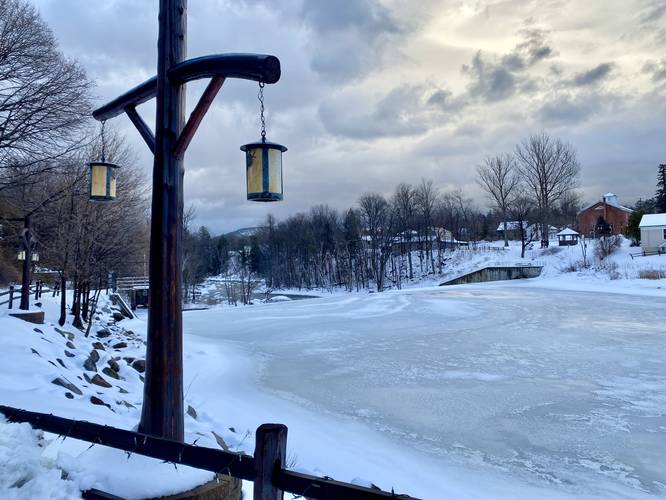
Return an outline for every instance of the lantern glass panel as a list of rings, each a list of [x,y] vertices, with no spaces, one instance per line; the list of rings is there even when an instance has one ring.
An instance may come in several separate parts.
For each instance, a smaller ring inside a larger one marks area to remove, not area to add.
[[[269,185],[269,192],[276,193],[282,194],[283,187],[282,182],[282,152],[277,149],[268,149],[268,163]]]
[[[259,193],[263,191],[263,173],[262,148],[253,148],[247,150],[246,154],[247,156],[247,193]]]
[[[25,252],[26,251],[22,250],[18,252],[17,258],[20,262],[21,261],[25,260]]]
[[[107,196],[107,166],[102,164],[91,164],[91,191],[90,195],[94,198],[101,198]]]
[[[109,173],[108,171],[109,179],[109,192],[107,193],[110,198],[114,198],[115,200],[116,194],[116,169],[114,168],[109,167]]]

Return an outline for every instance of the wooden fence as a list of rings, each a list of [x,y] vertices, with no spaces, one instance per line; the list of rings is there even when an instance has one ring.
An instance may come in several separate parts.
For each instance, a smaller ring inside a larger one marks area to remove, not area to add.
[[[632,259],[632,260],[636,257],[642,257],[666,254],[666,249],[659,249],[652,251],[646,251],[644,250],[640,252],[631,253],[629,254]]]
[[[12,309],[15,298],[20,298],[20,287],[10,286],[8,290],[4,292],[0,292],[0,297],[8,296],[8,298],[0,303],[0,306],[8,304],[8,309]],[[37,300],[42,297],[43,285],[42,281],[37,281],[35,284],[30,286],[30,292],[35,294],[34,299]]]
[[[134,453],[176,464],[180,464],[254,482],[254,500],[282,500],[284,492],[315,499],[379,500],[388,498],[408,500],[412,497],[337,481],[327,477],[322,478],[285,469],[287,437],[287,427],[280,424],[263,424],[257,429],[254,456],[197,446],[103,425],[68,419],[48,414],[33,412],[0,405],[0,413],[4,414],[9,422],[23,422],[47,432],[125,451],[129,456]],[[88,496],[83,492],[84,498],[104,498],[97,493]]]

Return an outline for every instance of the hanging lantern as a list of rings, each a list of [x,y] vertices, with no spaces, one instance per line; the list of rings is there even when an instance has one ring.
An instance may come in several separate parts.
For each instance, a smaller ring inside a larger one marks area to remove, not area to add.
[[[31,255],[31,261],[34,262],[39,262],[39,256],[38,252],[34,251],[33,252]]]
[[[19,261],[24,261],[25,259],[25,250],[20,250],[19,252],[18,250],[17,259]]]
[[[88,164],[90,168],[90,200],[114,200],[116,197],[116,170],[120,166],[105,161],[105,149],[104,126],[104,122],[102,122],[101,129],[102,155],[101,161],[95,161]]]
[[[261,107],[261,140],[257,142],[246,144],[239,148],[246,153],[247,199],[251,201],[270,202],[283,200],[282,155],[288,149],[284,146],[279,144],[266,141],[266,128],[265,124],[263,92],[264,84],[260,82],[258,96]]]
[[[89,163],[90,171],[90,200],[114,200],[116,197],[116,175],[115,171],[119,166],[108,162],[101,161]]]
[[[241,150],[246,153],[247,191],[247,200],[266,202],[283,200],[282,161],[282,153],[288,149],[280,144],[266,142],[256,142],[241,146]]]

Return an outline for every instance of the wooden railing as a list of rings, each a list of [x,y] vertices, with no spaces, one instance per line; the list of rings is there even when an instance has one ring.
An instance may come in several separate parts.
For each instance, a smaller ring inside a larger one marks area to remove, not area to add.
[[[657,255],[666,254],[666,249],[658,249],[654,251],[646,251],[644,250],[640,252],[631,253],[629,254],[632,259],[632,260],[636,257],[643,257]]]
[[[283,491],[308,498],[321,499],[373,500],[388,499],[409,499],[413,497],[337,481],[327,477],[323,478],[288,470],[285,466],[287,438],[287,427],[281,424],[263,424],[257,428],[254,456],[197,446],[103,425],[64,418],[48,414],[33,412],[0,405],[0,413],[4,414],[9,422],[25,422],[36,428],[62,436],[123,450],[130,455],[134,453],[176,464],[180,464],[254,482],[254,500],[277,500],[283,498]],[[100,498],[98,491],[90,497]]]
[[[12,285],[8,290],[0,293],[0,297],[8,296],[8,298],[0,303],[0,306],[8,304],[8,309],[13,309],[13,303],[16,298],[20,298],[20,287],[16,287]],[[30,292],[35,294],[34,299],[37,300],[42,297],[43,286],[43,282],[37,281],[35,284],[30,286]]]

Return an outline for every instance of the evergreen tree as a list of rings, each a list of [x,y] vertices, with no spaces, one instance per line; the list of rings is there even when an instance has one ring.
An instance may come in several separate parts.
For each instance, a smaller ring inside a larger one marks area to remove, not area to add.
[[[657,191],[655,196],[656,208],[658,213],[666,213],[666,164],[660,164],[658,168],[658,174]]]

